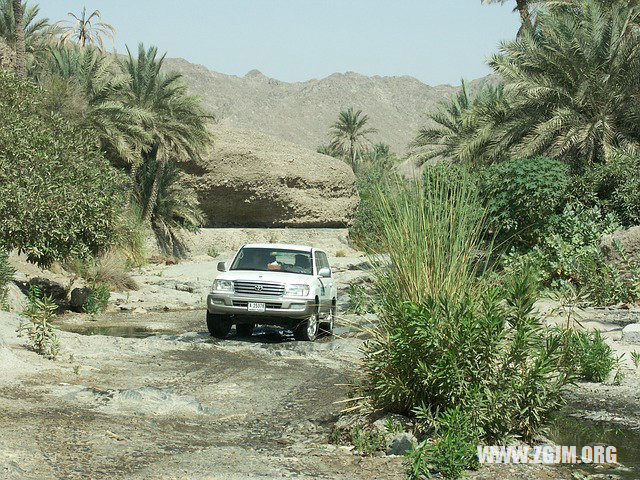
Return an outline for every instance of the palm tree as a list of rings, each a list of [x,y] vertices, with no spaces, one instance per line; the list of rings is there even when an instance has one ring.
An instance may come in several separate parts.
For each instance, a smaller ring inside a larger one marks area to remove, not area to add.
[[[504,147],[494,142],[494,129],[508,116],[510,107],[504,94],[503,84],[493,85],[488,83],[482,86],[472,95],[463,79],[459,92],[451,99],[442,103],[437,111],[427,114],[434,126],[421,128],[410,146],[414,149],[413,153],[420,158],[422,163],[439,157],[467,163],[489,163],[501,159],[504,154]]]
[[[640,21],[640,8],[628,7],[626,2],[619,2],[606,8],[597,0],[581,0],[570,9],[551,9],[546,12],[540,12],[536,31],[525,31],[519,40],[503,43],[500,52],[492,57],[490,64],[507,83],[506,89],[513,94],[511,117],[500,126],[500,137],[512,146],[511,150],[514,156],[528,157],[542,154],[575,162],[580,165],[604,160],[611,151],[619,148],[631,153],[640,153],[640,94],[640,34],[636,28],[628,28]]]
[[[45,18],[37,19],[39,9],[38,5],[30,6],[25,2],[21,2],[17,0],[0,0],[0,35],[9,46],[16,51],[20,50],[20,68],[26,70],[26,66],[32,64],[35,56],[42,52],[55,33],[54,29],[49,25],[49,20]],[[21,27],[17,28],[18,23],[21,23]]]
[[[145,129],[144,122],[150,118],[149,112],[132,104],[131,99],[130,77],[123,72],[115,59],[101,54],[96,48],[72,46],[49,46],[47,73],[79,87],[84,97],[83,111],[79,113],[81,123],[89,127],[97,134],[104,152],[117,167],[126,166],[135,173],[135,169],[142,160],[141,152],[150,147],[152,137]]]
[[[25,41],[24,22],[22,6],[22,0],[13,0],[13,10],[15,22],[15,50],[16,48],[15,63],[16,73],[19,78],[26,78],[26,52]]]
[[[95,10],[88,17],[85,6],[80,15],[76,15],[72,12],[68,12],[68,16],[72,17],[72,20],[58,22],[59,25],[66,25],[60,38],[60,43],[65,44],[75,41],[82,47],[92,45],[98,48],[101,52],[105,52],[103,36],[108,37],[113,42],[115,38],[115,29],[109,24],[101,22],[101,14],[99,10]]]
[[[151,147],[142,155],[147,160],[157,162],[156,174],[143,209],[143,219],[148,222],[153,214],[167,161],[181,161],[198,157],[211,142],[211,137],[206,127],[207,116],[200,106],[198,98],[187,94],[187,87],[181,80],[181,75],[175,72],[163,73],[161,69],[165,55],[157,59],[157,47],[151,47],[147,50],[140,43],[136,59],[128,48],[128,57],[122,64],[124,71],[129,75],[131,82],[131,105],[145,110],[150,114],[144,121],[145,128],[151,137]]]
[[[335,151],[339,151],[348,156],[348,160],[355,172],[357,168],[357,160],[366,150],[369,141],[367,135],[378,131],[374,128],[365,128],[368,121],[368,116],[362,114],[362,110],[354,111],[352,107],[349,108],[340,112],[338,121],[331,126],[330,136],[332,137],[330,147]]]
[[[157,188],[157,198],[154,204],[151,225],[159,244],[164,254],[179,257],[183,257],[187,249],[181,234],[181,230],[196,231],[204,222],[204,215],[199,206],[198,198],[194,191],[186,186],[183,179],[180,175],[180,169],[175,161],[169,160],[165,166]],[[149,158],[137,172],[137,181],[139,188],[136,193],[139,204],[146,205],[158,178],[159,163],[154,159]]]

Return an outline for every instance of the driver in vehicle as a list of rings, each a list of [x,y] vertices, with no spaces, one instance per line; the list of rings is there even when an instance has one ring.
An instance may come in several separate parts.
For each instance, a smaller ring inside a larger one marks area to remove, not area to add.
[[[263,270],[267,262],[262,253],[258,250],[247,250],[247,251],[241,261],[239,268],[243,269],[252,270]]]

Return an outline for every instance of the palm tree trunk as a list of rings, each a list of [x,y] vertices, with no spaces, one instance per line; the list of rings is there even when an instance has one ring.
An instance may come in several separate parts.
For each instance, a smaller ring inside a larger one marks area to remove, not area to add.
[[[150,221],[157,201],[160,184],[161,180],[163,177],[166,164],[166,160],[162,156],[162,158],[158,160],[158,164],[151,191],[146,205],[145,206],[143,217],[143,221],[146,223]]]
[[[521,26],[518,32],[518,36],[520,36],[525,28],[528,28],[531,24],[531,15],[529,9],[529,0],[516,0],[516,7],[520,15],[521,21]]]
[[[350,145],[350,158],[352,169],[355,173],[356,169],[356,155],[355,142],[351,140]]]
[[[16,53],[15,62],[16,74],[19,78],[26,79],[26,51],[25,42],[24,21],[23,17],[22,4],[21,0],[13,0],[13,9],[15,22],[15,26],[16,44],[15,42]]]

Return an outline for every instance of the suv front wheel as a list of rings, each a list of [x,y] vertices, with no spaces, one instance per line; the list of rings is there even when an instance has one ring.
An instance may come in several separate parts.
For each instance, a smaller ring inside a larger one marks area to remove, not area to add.
[[[211,335],[218,338],[225,338],[229,333],[231,329],[231,324],[230,320],[227,315],[213,314],[207,311],[206,317],[208,330]]]
[[[316,308],[314,312],[308,318],[301,322],[295,327],[293,331],[295,339],[301,341],[309,341],[313,342],[317,338],[319,331],[319,326],[320,328],[318,309]]]

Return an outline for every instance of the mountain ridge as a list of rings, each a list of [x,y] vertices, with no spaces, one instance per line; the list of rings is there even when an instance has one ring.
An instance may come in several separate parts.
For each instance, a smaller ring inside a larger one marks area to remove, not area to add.
[[[419,128],[429,122],[425,112],[436,110],[438,103],[459,91],[459,86],[444,85],[430,86],[411,76],[369,76],[351,71],[334,73],[320,79],[311,79],[299,82],[287,82],[268,77],[255,68],[243,76],[229,75],[213,71],[202,65],[193,64],[182,58],[166,58],[164,69],[177,71],[183,75],[190,92],[200,97],[204,108],[215,116],[218,122],[224,125],[257,131],[290,141],[314,150],[320,145],[329,142],[328,132],[332,123],[336,121],[339,111],[351,106],[362,111],[369,116],[369,126],[378,129],[378,133],[370,135],[370,141],[388,143],[394,151],[403,156],[407,151],[407,146]],[[470,82],[473,87],[488,77]]]

